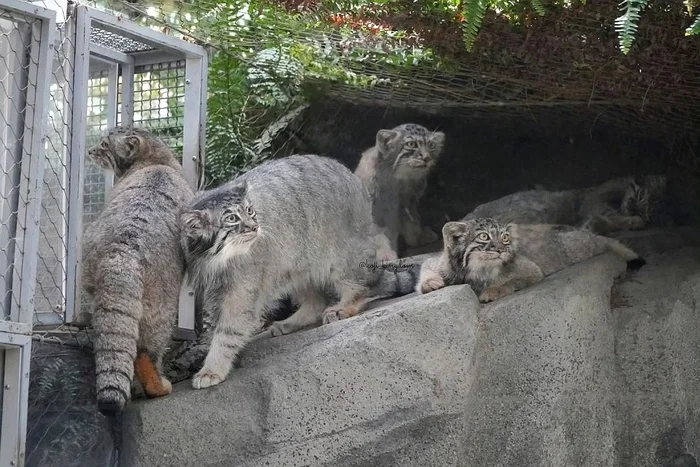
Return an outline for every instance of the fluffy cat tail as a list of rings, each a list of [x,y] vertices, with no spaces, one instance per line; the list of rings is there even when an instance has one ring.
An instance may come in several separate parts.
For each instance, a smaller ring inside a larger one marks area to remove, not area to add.
[[[615,239],[605,237],[606,243],[606,249],[627,262],[627,270],[634,271],[639,269],[646,264],[645,259],[640,256],[635,252]]]
[[[404,264],[400,262],[396,262],[386,263],[382,265],[377,294],[387,298],[396,297],[406,295],[414,292],[419,281],[420,271],[420,264]]]
[[[120,412],[130,400],[139,333],[139,324],[142,314],[143,280],[139,258],[132,252],[115,250],[106,252],[96,270],[96,279],[100,287],[95,289],[95,301],[92,322],[95,333],[94,351],[96,368],[96,396],[99,411],[105,415]]]

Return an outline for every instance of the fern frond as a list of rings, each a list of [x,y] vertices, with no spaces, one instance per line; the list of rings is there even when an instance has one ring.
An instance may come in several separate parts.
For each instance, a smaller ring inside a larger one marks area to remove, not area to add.
[[[463,14],[464,18],[462,25],[463,38],[467,51],[471,51],[477,36],[481,28],[486,11],[488,8],[488,0],[467,0]]]
[[[623,15],[615,19],[615,29],[618,35],[619,42],[619,46],[623,54],[628,54],[636,37],[641,12],[646,6],[649,0],[624,0],[620,5]]]
[[[532,6],[535,11],[539,16],[544,16],[546,12],[546,11],[542,2],[542,0],[532,0]]]
[[[302,111],[308,107],[308,105],[304,104],[295,108],[278,119],[267,127],[262,134],[253,144],[253,150],[255,153],[255,162],[259,162],[257,159],[261,158],[264,152],[270,148],[275,138],[292,123],[292,122]]]
[[[698,15],[692,25],[686,29],[685,34],[686,36],[690,36],[700,34],[700,15]]]

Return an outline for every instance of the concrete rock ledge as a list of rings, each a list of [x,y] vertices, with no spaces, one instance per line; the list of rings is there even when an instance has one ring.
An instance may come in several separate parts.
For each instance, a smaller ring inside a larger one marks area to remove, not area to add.
[[[356,318],[277,338],[257,340],[248,348],[227,381],[209,390],[193,391],[185,380],[167,398],[133,403],[125,415],[120,465],[133,467],[182,466],[382,466],[691,466],[700,453],[700,250],[688,249],[654,258],[639,273],[617,280],[625,271],[624,262],[605,254],[553,275],[537,286],[481,307],[469,286],[454,286],[423,296],[409,296],[380,304]]]

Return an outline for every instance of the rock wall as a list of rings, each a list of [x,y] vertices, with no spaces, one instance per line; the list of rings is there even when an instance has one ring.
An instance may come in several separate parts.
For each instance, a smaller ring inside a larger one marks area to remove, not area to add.
[[[468,286],[454,286],[420,297],[410,296],[384,303],[355,318],[282,337],[256,340],[244,353],[242,360],[224,383],[208,390],[193,391],[188,381],[178,384],[170,397],[132,404],[125,415],[121,465],[128,466],[466,466],[693,466],[700,453],[700,249],[689,248],[647,258],[650,264],[631,276],[622,276],[624,263],[605,254],[555,274],[536,286],[482,307]]]

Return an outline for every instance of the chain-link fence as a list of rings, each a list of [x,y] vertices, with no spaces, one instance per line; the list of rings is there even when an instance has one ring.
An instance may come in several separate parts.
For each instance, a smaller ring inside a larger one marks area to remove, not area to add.
[[[38,277],[41,273],[37,264],[38,251],[41,247],[39,225],[43,201],[41,197],[45,155],[48,145],[44,135],[49,96],[49,78],[56,16],[51,12],[32,8],[21,2],[9,1],[0,4],[0,307],[3,316],[0,322],[0,383],[3,389],[0,395],[0,416],[1,422],[0,465],[22,465],[28,421],[27,412],[32,321],[32,311]]]

